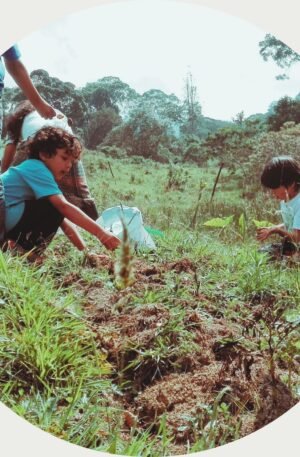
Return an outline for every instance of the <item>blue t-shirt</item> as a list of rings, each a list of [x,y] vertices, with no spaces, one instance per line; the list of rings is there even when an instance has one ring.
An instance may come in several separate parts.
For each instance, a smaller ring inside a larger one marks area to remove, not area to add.
[[[20,58],[21,54],[17,45],[14,45],[14,46],[10,48],[0,56],[0,97],[4,86],[5,67],[2,61],[2,57],[3,57],[7,60],[17,60]]]
[[[5,211],[5,223],[6,231],[11,230],[20,220],[24,211],[25,203],[26,200],[38,199],[54,195],[62,194],[51,172],[41,160],[33,159],[27,159],[19,165],[15,167],[10,167],[6,172],[1,175],[4,189]]]

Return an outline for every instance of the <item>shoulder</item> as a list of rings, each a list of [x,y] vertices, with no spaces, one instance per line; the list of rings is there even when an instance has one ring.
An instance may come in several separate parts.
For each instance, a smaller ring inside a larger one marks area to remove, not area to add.
[[[20,50],[19,49],[17,45],[14,45],[1,55],[6,59],[9,60],[16,60],[20,58],[21,56]]]
[[[49,169],[47,167],[41,160],[35,159],[27,159],[17,166],[16,168],[23,172],[29,171],[41,174],[45,174],[53,176]]]
[[[25,160],[17,166],[19,169],[34,168],[41,168],[45,167],[44,163],[40,160],[36,159],[32,159],[30,158]]]
[[[40,160],[34,159],[27,159],[15,168],[15,169],[30,186],[40,189],[50,188],[60,193],[59,188],[55,180],[54,176],[47,166]]]

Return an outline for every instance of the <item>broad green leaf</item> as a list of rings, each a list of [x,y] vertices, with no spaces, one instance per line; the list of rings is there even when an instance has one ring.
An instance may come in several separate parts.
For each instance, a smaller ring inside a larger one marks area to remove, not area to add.
[[[257,229],[258,228],[269,227],[273,225],[274,225],[274,224],[268,221],[263,221],[253,220],[253,222]]]
[[[294,310],[293,311],[289,311],[285,314],[285,318],[287,322],[293,323],[296,324],[300,323],[300,315],[298,311]]]
[[[244,213],[242,213],[239,218],[238,224],[239,224],[240,233],[243,235],[245,234],[246,228],[246,222],[245,218]]]
[[[216,228],[223,228],[231,224],[233,220],[234,215],[232,215],[225,218],[214,218],[210,220],[205,222],[203,225],[207,227]]]
[[[153,236],[164,237],[164,233],[161,231],[157,229],[155,229],[149,226],[145,226],[145,230],[151,235]]]

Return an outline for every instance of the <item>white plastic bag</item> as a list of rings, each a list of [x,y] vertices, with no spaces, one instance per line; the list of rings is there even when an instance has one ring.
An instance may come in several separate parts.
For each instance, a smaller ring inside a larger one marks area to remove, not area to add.
[[[100,226],[106,230],[111,232],[122,240],[123,238],[123,229],[122,220],[127,229],[129,238],[137,247],[145,247],[151,249],[156,249],[156,245],[148,232],[144,228],[141,211],[136,207],[118,206],[117,206],[104,210],[100,217],[96,221]]]

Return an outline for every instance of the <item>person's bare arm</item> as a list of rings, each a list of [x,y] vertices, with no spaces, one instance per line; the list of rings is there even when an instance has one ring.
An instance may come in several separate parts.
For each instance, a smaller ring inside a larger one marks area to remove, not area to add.
[[[86,245],[84,241],[77,230],[74,225],[71,224],[68,220],[64,219],[63,223],[61,224],[61,228],[65,234],[69,239],[74,246],[79,250],[82,251],[86,249]]]
[[[284,229],[284,225],[282,223],[281,225],[270,227],[265,228],[261,228],[257,230],[257,238],[259,241],[263,241],[273,234],[276,234],[293,242],[298,243],[300,240],[300,230],[295,229],[290,232]]]
[[[15,155],[16,149],[16,145],[13,143],[9,143],[7,144],[6,144],[1,162],[1,173],[4,173],[11,165],[13,161]]]
[[[93,235],[108,249],[113,250],[119,246],[121,242],[118,238],[111,233],[104,230],[94,221],[90,218],[82,211],[74,205],[67,201],[63,195],[53,195],[48,197],[53,206],[61,213],[64,217]]]
[[[33,105],[41,116],[46,119],[54,117],[56,114],[54,108],[43,99],[35,87],[30,77],[26,68],[20,59],[12,60],[4,59],[6,69],[18,85],[28,99]]]
[[[273,232],[274,233],[279,235],[295,243],[298,243],[300,240],[300,230],[296,229],[294,229],[289,232],[283,228],[277,227],[276,227]]]
[[[257,229],[256,233],[256,237],[258,241],[263,241],[273,234],[276,233],[275,230],[284,228],[284,224],[281,224],[279,225],[267,227],[261,227]]]

